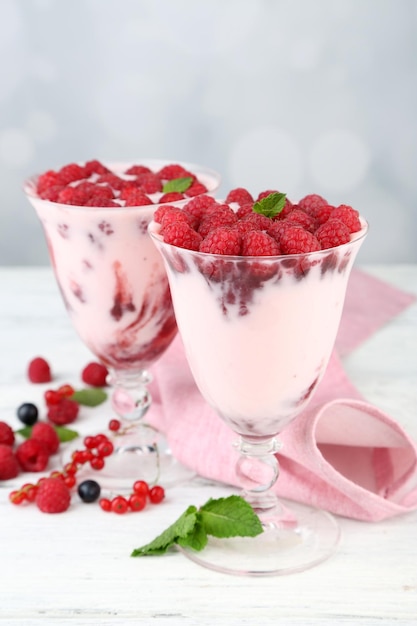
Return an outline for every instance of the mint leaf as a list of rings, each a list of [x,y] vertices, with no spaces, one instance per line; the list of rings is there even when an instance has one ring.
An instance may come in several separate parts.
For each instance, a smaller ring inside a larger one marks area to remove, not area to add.
[[[253,209],[254,212],[264,215],[267,217],[272,218],[282,211],[285,205],[286,198],[286,194],[275,192],[263,198],[254,204]]]
[[[30,438],[32,430],[32,426],[26,426],[22,428],[15,431],[15,434],[21,435],[22,437],[26,439]]]
[[[163,554],[174,544],[188,535],[193,532],[195,526],[197,521],[197,510],[195,506],[190,506],[176,521],[151,542],[137,549],[133,550],[131,556],[142,556],[159,555]]]
[[[193,177],[183,177],[181,178],[174,179],[164,184],[163,189],[163,193],[178,192],[182,193],[185,191],[192,185],[193,181]]]
[[[216,500],[210,499],[205,505],[200,508],[199,513],[201,517],[201,521],[207,533],[219,538],[224,538],[238,536],[249,536],[253,537],[263,532],[261,522],[251,506],[240,496],[233,495],[226,498],[221,498]]]
[[[79,436],[78,432],[67,428],[62,426],[52,426],[56,432],[61,443],[71,441]],[[31,436],[33,426],[26,426],[14,432],[20,435],[24,438],[28,440]]]
[[[107,398],[107,393],[103,389],[99,388],[86,388],[74,392],[70,397],[70,399],[78,403],[78,404],[93,407],[97,406],[104,402]]]
[[[207,544],[208,540],[206,531],[203,525],[200,520],[200,516],[197,512],[197,521],[194,527],[190,533],[184,537],[178,538],[177,543],[183,547],[188,547],[193,549],[196,551],[201,551]]]

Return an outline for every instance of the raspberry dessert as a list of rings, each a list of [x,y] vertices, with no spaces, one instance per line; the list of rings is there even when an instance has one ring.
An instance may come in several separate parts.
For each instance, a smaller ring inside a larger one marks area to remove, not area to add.
[[[202,209],[195,225],[173,216],[168,225],[153,221],[149,231],[166,264],[178,326],[197,385],[205,398],[234,431],[245,437],[262,438],[277,434],[306,405],[322,377],[332,350],[341,315],[348,278],[354,259],[367,232],[367,224],[352,207],[330,208],[326,221],[320,222],[316,216],[324,206],[329,206],[325,199],[315,195],[296,203],[290,202],[279,192],[261,193],[256,201],[250,201],[248,192],[240,188],[227,196],[228,203],[217,201]],[[236,213],[237,220],[231,220],[227,210]],[[187,203],[181,210],[187,212]],[[208,219],[213,228],[207,228]]]

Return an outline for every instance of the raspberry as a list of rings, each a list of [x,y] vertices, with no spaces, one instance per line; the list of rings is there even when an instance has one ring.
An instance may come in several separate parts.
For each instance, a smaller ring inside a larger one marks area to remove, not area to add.
[[[65,184],[58,173],[52,170],[49,170],[44,173],[38,177],[37,186],[37,192],[39,195],[46,191],[49,187],[62,186]]]
[[[0,445],[2,445],[13,446],[15,439],[14,433],[12,429],[6,422],[0,421]]]
[[[258,197],[257,197],[256,201],[258,201],[274,193],[280,193],[276,190],[266,190],[264,191],[259,193]]]
[[[267,233],[275,239],[279,243],[282,235],[288,228],[292,228],[296,227],[303,228],[299,225],[286,219],[282,219],[284,220],[273,221],[267,231]]]
[[[314,252],[321,249],[320,243],[315,236],[311,233],[298,226],[285,228],[287,229],[281,234],[280,240],[280,244],[283,254],[294,254]]]
[[[171,180],[184,177],[188,174],[184,167],[178,164],[170,164],[163,167],[157,174],[161,179],[166,180]]]
[[[29,380],[33,383],[42,383],[49,382],[52,380],[50,367],[47,361],[42,357],[35,357],[29,364],[27,373]]]
[[[118,204],[112,200],[109,199],[101,195],[95,195],[88,200],[88,202],[86,202],[85,206],[94,207],[120,207],[120,204]]]
[[[70,491],[64,482],[64,481],[57,477],[49,477],[41,481],[37,490],[35,502],[38,507],[42,512],[51,514],[64,512],[69,508],[71,497]]]
[[[174,222],[167,225],[164,230],[163,236],[166,243],[195,251],[199,249],[202,239],[201,235],[194,230],[187,224],[184,222]]]
[[[233,210],[226,205],[220,205],[219,209],[212,213],[208,214],[201,222],[198,229],[199,234],[204,238],[207,236],[210,231],[216,229],[220,227],[229,226],[233,226],[237,221],[237,217]]]
[[[172,209],[177,208],[171,205],[165,204],[164,205],[158,206],[158,207],[155,211],[153,216],[153,220],[158,223],[162,223],[162,218],[163,220],[164,215]]]
[[[272,224],[272,220],[264,215],[253,212],[243,217],[240,223],[246,223],[248,222],[253,225],[255,230],[263,230],[267,231],[271,224]]]
[[[209,232],[209,233],[202,242],[200,246],[200,252],[215,254],[230,255],[239,255],[240,253],[242,237],[238,231],[227,227],[220,227],[216,229]]]
[[[279,255],[281,252],[279,244],[269,235],[261,231],[254,230],[243,235],[242,242],[242,256],[272,256]]]
[[[303,198],[298,202],[298,206],[314,217],[316,216],[316,210],[321,207],[328,204],[327,200],[326,200],[321,196],[317,194],[309,194]]]
[[[253,204],[254,200],[252,196],[246,189],[242,188],[235,188],[229,192],[226,198],[226,203],[230,203],[235,202],[240,205],[251,203]]]
[[[198,224],[198,220],[193,216],[186,211],[175,207],[170,207],[170,209],[164,213],[164,215],[161,221],[161,234],[165,226],[175,221],[182,221],[188,223],[195,230]]]
[[[350,233],[353,233],[361,230],[361,223],[359,217],[359,212],[350,206],[346,205],[340,205],[340,206],[332,210],[330,214],[329,219],[338,219],[344,223],[349,229]]]
[[[304,210],[295,208],[288,214],[287,219],[291,222],[301,225],[304,229],[309,231],[314,232],[316,228],[316,220],[312,216],[307,214]]]
[[[19,464],[13,451],[11,446],[0,443],[0,480],[7,480],[16,477],[19,473]]]
[[[287,198],[286,198],[284,207],[283,208],[274,218],[276,220],[281,220],[286,218],[291,213],[294,208],[298,208]]]
[[[80,206],[84,206],[91,197],[91,192],[85,189],[80,186],[74,187],[69,186],[62,189],[58,196],[57,202],[62,204],[66,204]]]
[[[73,422],[77,417],[79,410],[79,405],[75,401],[65,398],[63,398],[58,404],[50,405],[48,408],[47,418],[53,423],[57,425],[65,425]]]
[[[125,206],[143,206],[152,204],[152,200],[142,191],[138,187],[130,186],[123,189],[120,195],[120,200],[125,200]]]
[[[46,447],[42,442],[35,439],[28,439],[19,445],[16,450],[16,457],[21,467],[24,471],[35,472],[41,472],[46,468],[49,458],[49,454]]]
[[[102,174],[111,173],[110,170],[99,161],[97,160],[93,160],[86,162],[84,167],[86,175],[86,177],[89,177],[93,174],[97,174],[102,175]]]
[[[102,387],[106,386],[107,382],[108,370],[105,366],[100,363],[96,362],[92,362],[87,364],[82,371],[81,376],[82,380],[87,384],[94,387]]]
[[[143,173],[138,175],[135,182],[141,191],[142,191],[146,194],[158,193],[162,191],[162,183],[160,179],[154,174],[152,172],[148,173]]]
[[[200,221],[207,209],[212,206],[217,204],[215,200],[212,196],[205,195],[201,195],[195,197],[187,203],[184,207],[188,213],[195,216]]]
[[[91,190],[91,197],[95,197],[106,198],[111,200],[115,198],[115,194],[111,187],[105,184],[99,185],[94,184],[85,182],[80,184],[79,187],[86,185],[92,185]]]
[[[131,186],[132,183],[123,179],[112,173],[106,173],[101,175],[100,175],[96,182],[99,183],[104,183],[108,185],[114,189],[120,191],[127,186]]]
[[[322,248],[326,249],[338,246],[346,243],[350,241],[350,232],[348,227],[344,223],[337,219],[330,219],[325,223],[323,224],[316,230],[315,235],[320,243]]]
[[[179,192],[169,192],[162,195],[159,200],[159,203],[162,203],[173,202],[181,200],[185,198],[185,195]]]
[[[52,186],[45,189],[45,190],[38,194],[43,200],[47,200],[53,202],[57,202],[59,194],[65,187],[61,185],[54,185]]]
[[[185,195],[188,197],[196,197],[202,194],[207,193],[208,189],[205,185],[197,181],[194,181],[190,187],[185,191]]]
[[[241,219],[248,215],[251,215],[253,212],[253,203],[248,203],[240,206],[237,211],[236,214],[239,219]]]
[[[143,174],[152,174],[152,173],[151,169],[143,165],[134,165],[130,167],[125,171],[125,174],[139,176]]]
[[[326,222],[329,218],[331,213],[335,207],[331,205],[323,205],[323,206],[316,208],[314,212],[315,212],[315,220],[316,218],[317,227]]]
[[[61,184],[65,185],[87,177],[87,174],[85,168],[75,163],[71,163],[61,168],[58,173],[61,181]]]
[[[44,445],[47,451],[50,455],[54,454],[58,451],[60,444],[59,438],[54,428],[49,424],[45,422],[38,422],[33,425],[31,435],[31,439],[39,441]]]

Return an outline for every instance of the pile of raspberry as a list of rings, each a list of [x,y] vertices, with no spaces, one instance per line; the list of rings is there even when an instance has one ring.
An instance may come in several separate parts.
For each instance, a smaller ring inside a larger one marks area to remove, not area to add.
[[[272,190],[261,192],[256,199],[245,188],[236,188],[229,192],[224,202],[220,202],[209,196],[205,195],[193,198],[181,208],[165,205],[160,207],[155,211],[154,220],[161,225],[159,232],[165,242],[179,247],[211,254],[242,256],[265,256],[286,255],[312,252],[335,247],[349,242],[353,233],[362,229],[358,211],[347,205],[334,206],[329,204],[325,198],[316,194],[307,195],[296,204],[285,198],[283,209],[272,218],[253,210],[259,208],[263,199],[280,192]]]
[[[113,171],[97,160],[91,160],[82,165],[74,163],[66,165],[57,171],[49,170],[39,176],[36,185],[36,192],[40,198],[56,203],[80,206],[101,207],[140,206],[172,202],[194,197],[207,192],[206,186],[198,180],[197,176],[187,170],[179,164],[168,164],[156,172],[143,165],[133,165],[120,173]],[[163,193],[165,183],[184,178],[191,178],[189,187],[182,193],[175,191]]]

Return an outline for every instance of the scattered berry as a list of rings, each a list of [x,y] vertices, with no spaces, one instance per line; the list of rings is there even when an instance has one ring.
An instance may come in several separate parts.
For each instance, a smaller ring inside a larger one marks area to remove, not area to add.
[[[150,489],[149,493],[149,497],[150,501],[154,504],[159,504],[163,500],[165,496],[165,492],[163,488],[163,487],[156,485]]]
[[[107,498],[103,498],[99,500],[99,505],[102,510],[106,512],[110,512],[112,507],[112,501]]]
[[[111,500],[111,511],[118,514],[123,514],[127,512],[129,507],[128,501],[127,501],[125,497],[121,496],[117,496]]]
[[[149,486],[147,482],[142,480],[139,480],[134,483],[133,488],[134,493],[145,497],[149,495]]]
[[[38,408],[32,403],[24,403],[18,407],[17,412],[17,416],[20,421],[24,424],[29,426],[33,426],[37,422],[38,418]]]
[[[57,389],[57,394],[59,395],[60,399],[65,398],[69,398],[74,394],[75,390],[72,386],[68,384],[64,384]]]
[[[28,376],[29,380],[33,383],[43,383],[52,381],[50,367],[47,361],[42,357],[36,357],[30,361],[28,368]]]
[[[46,448],[50,456],[57,453],[60,445],[60,441],[57,433],[51,424],[44,422],[37,421],[33,426],[30,438],[41,442]]]
[[[112,419],[111,421],[110,419],[108,426],[109,430],[115,432],[121,429],[121,423],[120,421],[116,419]]]
[[[0,480],[7,480],[16,477],[19,473],[20,469],[18,461],[15,455],[11,446],[4,444],[0,443]]]
[[[130,495],[128,502],[129,509],[133,511],[134,512],[140,511],[144,509],[146,505],[146,497],[142,495],[135,493]]]
[[[63,398],[57,405],[49,405],[47,415],[48,419],[53,423],[57,425],[65,425],[73,422],[77,418],[79,410],[79,405],[75,401],[65,398]]]
[[[101,491],[100,485],[94,480],[88,479],[79,484],[77,491],[82,501],[86,503],[90,503],[95,502],[99,498]]]
[[[55,478],[49,477],[42,480],[38,486],[35,501],[37,506],[42,512],[51,514],[64,512],[69,508],[71,499],[71,494],[69,489],[62,479],[57,477]]]
[[[0,445],[14,446],[15,437],[12,429],[6,422],[0,421]]]
[[[47,466],[49,458],[49,454],[47,448],[44,443],[35,439],[28,439],[19,445],[16,450],[16,457],[22,470],[30,472],[42,472]]]
[[[102,387],[106,386],[107,382],[108,370],[105,366],[100,363],[95,362],[91,362],[82,370],[81,379],[87,384],[94,387]]]

